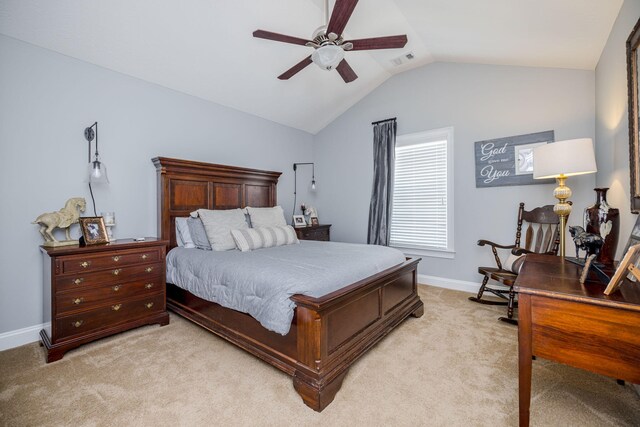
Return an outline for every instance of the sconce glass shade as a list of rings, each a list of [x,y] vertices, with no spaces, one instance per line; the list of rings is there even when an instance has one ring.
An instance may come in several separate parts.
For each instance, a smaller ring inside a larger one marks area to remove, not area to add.
[[[315,191],[316,189],[316,183],[314,178],[311,183],[311,189]]]
[[[100,161],[96,159],[88,164],[87,173],[87,177],[86,181],[92,184],[97,183],[101,183],[108,184],[109,182],[107,174],[107,168],[104,162],[100,162]]]
[[[344,50],[340,47],[332,44],[328,44],[315,50],[312,54],[312,61],[321,68],[326,70],[330,70],[337,66],[344,58]]]

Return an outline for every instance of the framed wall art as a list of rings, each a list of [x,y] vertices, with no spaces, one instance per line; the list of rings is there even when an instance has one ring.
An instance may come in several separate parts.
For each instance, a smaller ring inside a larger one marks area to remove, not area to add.
[[[553,179],[545,180],[533,180],[533,152],[534,148],[554,141],[554,130],[475,142],[476,188],[518,185],[543,184],[555,182]]]

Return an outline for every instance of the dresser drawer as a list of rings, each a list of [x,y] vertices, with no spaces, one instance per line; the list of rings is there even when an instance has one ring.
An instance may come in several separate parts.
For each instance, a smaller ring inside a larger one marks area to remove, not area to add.
[[[117,300],[110,304],[93,310],[62,316],[58,316],[55,321],[56,330],[54,333],[58,340],[60,340],[77,335],[131,321],[136,319],[145,317],[151,314],[165,311],[165,293],[158,293],[146,297],[119,302]]]
[[[61,257],[60,261],[61,267],[60,274],[67,274],[71,273],[92,271],[104,269],[112,269],[124,266],[146,263],[158,262],[161,258],[160,250],[156,248],[147,248],[149,249],[134,251],[117,251],[106,254],[68,257]]]
[[[55,301],[58,315],[73,312],[88,310],[113,301],[140,297],[146,295],[154,294],[164,289],[165,284],[161,282],[161,277],[158,276],[153,278],[120,284],[97,287],[86,287],[56,294]]]
[[[144,280],[163,275],[164,263],[160,263],[122,267],[118,267],[106,270],[95,272],[81,272],[64,276],[55,276],[56,292],[84,289],[104,285],[112,285],[121,284],[126,281],[137,280],[137,279]]]

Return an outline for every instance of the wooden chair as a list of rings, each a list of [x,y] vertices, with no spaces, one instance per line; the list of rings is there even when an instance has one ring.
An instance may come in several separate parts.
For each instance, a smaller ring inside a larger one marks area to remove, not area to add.
[[[553,205],[548,205],[528,211],[524,209],[525,204],[520,202],[519,207],[515,243],[511,245],[502,245],[486,240],[480,240],[476,243],[480,246],[490,245],[495,259],[496,267],[479,267],[478,271],[484,278],[477,295],[468,299],[483,304],[508,306],[507,317],[500,317],[499,320],[516,325],[518,320],[513,319],[514,308],[516,304],[514,286],[518,274],[505,267],[498,254],[498,249],[509,249],[513,255],[520,255],[528,253],[544,253],[557,255],[560,239],[559,217],[553,212]],[[483,298],[484,292],[488,292],[504,300],[500,301]],[[526,225],[524,244],[521,247],[521,240],[523,225]],[[489,286],[489,280],[495,281],[500,287]]]

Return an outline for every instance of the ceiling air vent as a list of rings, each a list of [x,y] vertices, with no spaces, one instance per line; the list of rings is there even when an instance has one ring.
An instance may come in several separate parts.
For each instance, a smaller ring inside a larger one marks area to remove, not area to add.
[[[399,66],[405,63],[414,59],[415,57],[413,53],[409,52],[391,60],[392,64],[395,66]]]

